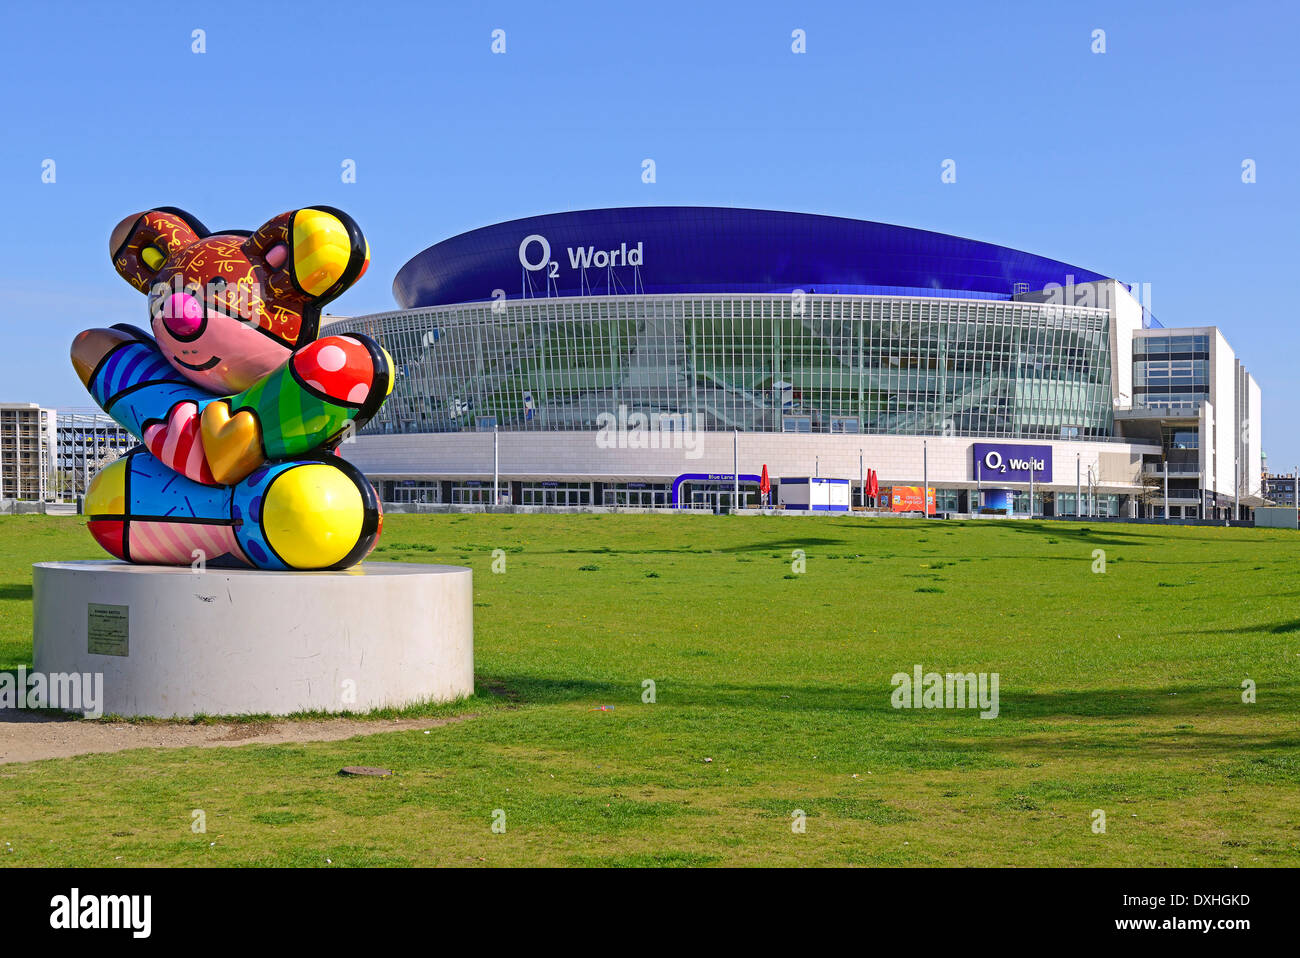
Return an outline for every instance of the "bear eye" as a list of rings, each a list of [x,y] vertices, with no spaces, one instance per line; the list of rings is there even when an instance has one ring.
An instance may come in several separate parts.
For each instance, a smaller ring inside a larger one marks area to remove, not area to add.
[[[279,269],[283,267],[288,257],[288,249],[287,245],[283,243],[278,243],[266,252],[265,259],[268,265],[275,269]]]
[[[140,257],[148,268],[157,271],[166,259],[165,253],[155,246],[151,245],[143,248],[141,251]]]

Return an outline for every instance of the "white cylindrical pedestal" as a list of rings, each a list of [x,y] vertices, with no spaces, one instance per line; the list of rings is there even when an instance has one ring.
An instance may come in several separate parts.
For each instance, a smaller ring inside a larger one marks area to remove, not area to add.
[[[34,670],[48,677],[60,674],[102,675],[102,713],[126,716],[191,717],[196,715],[287,714],[301,711],[356,712],[459,698],[473,693],[472,571],[464,567],[371,562],[339,572],[272,572],[135,565],[106,560],[34,564]]]

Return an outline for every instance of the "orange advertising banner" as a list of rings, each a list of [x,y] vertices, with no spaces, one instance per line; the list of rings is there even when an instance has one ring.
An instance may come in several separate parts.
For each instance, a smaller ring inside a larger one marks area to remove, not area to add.
[[[921,512],[924,495],[924,488],[920,486],[894,486],[888,490],[886,494],[891,510],[895,512]],[[929,490],[927,514],[935,514],[935,490],[932,486]]]

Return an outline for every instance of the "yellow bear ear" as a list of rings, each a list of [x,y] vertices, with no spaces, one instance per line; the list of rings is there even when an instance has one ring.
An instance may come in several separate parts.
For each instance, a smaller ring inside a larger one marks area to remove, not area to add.
[[[294,215],[292,229],[292,266],[295,283],[305,292],[314,297],[332,299],[353,283],[364,271],[369,259],[368,245],[355,223],[345,213],[328,207],[299,209]]]
[[[126,217],[112,231],[109,242],[110,256],[118,273],[139,291],[148,292],[154,278],[172,254],[196,242],[209,234],[199,221],[184,211],[169,207],[161,207],[156,209]]]
[[[157,271],[165,261],[167,255],[158,248],[152,245],[144,247],[141,251],[141,258],[150,270]]]

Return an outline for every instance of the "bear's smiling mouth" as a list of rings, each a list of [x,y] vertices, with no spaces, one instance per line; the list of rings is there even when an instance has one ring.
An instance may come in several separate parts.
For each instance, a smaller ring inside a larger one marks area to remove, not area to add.
[[[174,361],[188,369],[196,371],[205,371],[214,367],[219,362],[219,358],[215,355],[205,362],[200,364],[192,364],[173,356]]]

